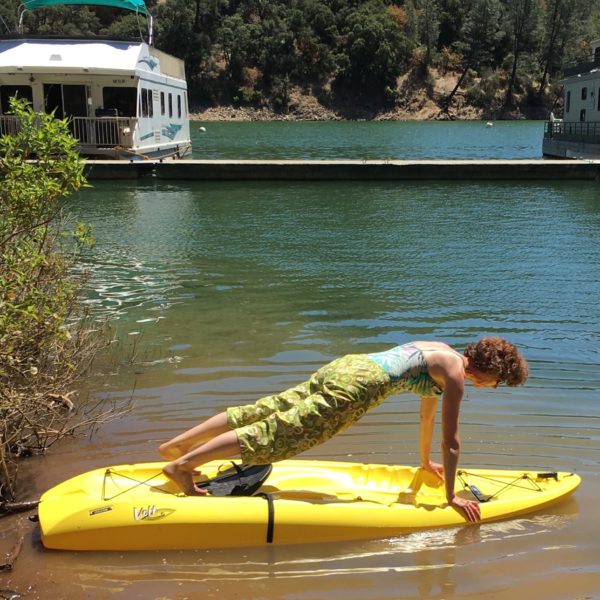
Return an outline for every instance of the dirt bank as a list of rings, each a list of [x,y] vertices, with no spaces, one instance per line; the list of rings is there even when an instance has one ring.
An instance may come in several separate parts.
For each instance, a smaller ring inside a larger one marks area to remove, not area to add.
[[[355,103],[334,108],[324,106],[316,97],[297,88],[292,90],[287,111],[277,111],[266,106],[256,107],[226,105],[207,107],[193,107],[191,116],[192,120],[211,121],[254,121],[277,120],[289,121],[374,120],[442,120],[521,119],[525,118],[540,119],[548,118],[544,108],[522,113],[519,109],[511,112],[486,110],[469,104],[462,89],[457,92],[448,113],[440,108],[442,99],[449,95],[458,80],[457,73],[435,73],[433,90],[428,90],[406,75],[398,79],[398,99],[394,107],[385,110],[380,107],[366,106]]]
[[[316,97],[295,90],[290,96],[290,102],[287,111],[276,111],[268,107],[222,106],[202,108],[196,108],[191,115],[192,120],[213,121],[259,121],[272,120],[295,121],[299,120],[310,121],[355,120],[444,120],[451,118],[442,111],[435,101],[424,94],[415,95],[407,106],[398,105],[391,109],[383,110],[371,109],[367,107],[342,107],[336,111],[322,105]],[[452,118],[463,119],[480,119],[483,112],[472,107],[462,106],[457,114],[452,114]]]

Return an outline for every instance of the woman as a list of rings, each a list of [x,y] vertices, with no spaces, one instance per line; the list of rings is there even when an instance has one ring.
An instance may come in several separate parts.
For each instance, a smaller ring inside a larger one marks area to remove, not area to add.
[[[458,429],[460,404],[463,398],[465,381],[469,380],[476,387],[495,387],[502,382],[512,386],[525,384],[528,374],[528,364],[514,345],[498,337],[486,337],[475,343],[468,344],[462,355],[442,342],[417,341],[405,344],[380,353],[344,356],[320,368],[308,381],[277,395],[260,399],[255,404],[230,408],[163,444],[159,448],[160,455],[171,462],[164,467],[164,472],[188,495],[204,495],[205,491],[196,487],[193,480],[194,469],[212,460],[241,456],[244,465],[270,463],[290,458],[323,442],[356,422],[369,410],[391,395],[410,391],[421,397],[420,455],[422,467],[444,481],[448,504],[463,511],[470,521],[480,520],[479,503],[455,496],[454,485],[460,450]],[[438,395],[442,395],[442,445],[443,465],[431,462],[430,453]]]

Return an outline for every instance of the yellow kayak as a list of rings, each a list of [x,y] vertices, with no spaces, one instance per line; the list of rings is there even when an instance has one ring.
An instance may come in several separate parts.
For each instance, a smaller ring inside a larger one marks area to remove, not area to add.
[[[39,519],[43,544],[48,548],[78,550],[186,549],[308,543],[389,537],[418,530],[461,525],[467,522],[463,514],[447,505],[443,485],[432,474],[415,467],[328,461],[290,460],[276,463],[254,496],[184,496],[162,473],[163,463],[146,463],[115,466],[90,471],[57,485],[42,495],[39,506]],[[482,523],[514,517],[552,505],[573,492],[581,482],[579,475],[563,472],[546,473],[500,470],[462,469],[457,474],[456,491],[460,496],[481,501]],[[223,461],[203,465],[201,480],[217,476],[223,466]]]

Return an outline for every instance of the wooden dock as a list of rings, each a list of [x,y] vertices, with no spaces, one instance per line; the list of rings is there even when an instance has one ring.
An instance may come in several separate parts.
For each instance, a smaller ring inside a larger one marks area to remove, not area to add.
[[[137,160],[133,161],[95,160],[86,160],[86,174],[89,180],[137,179],[143,177],[153,177],[166,180],[197,181],[429,181],[439,180],[456,181],[498,180],[515,181],[558,181],[567,180],[600,181],[600,160],[560,160],[540,159],[536,160],[163,160]]]

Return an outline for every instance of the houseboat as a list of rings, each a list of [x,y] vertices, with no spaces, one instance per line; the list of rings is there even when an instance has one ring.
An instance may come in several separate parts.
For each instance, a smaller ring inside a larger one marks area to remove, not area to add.
[[[600,39],[591,43],[592,53],[583,59],[565,67],[564,77],[561,81],[564,87],[564,107],[562,119],[555,119],[553,114],[545,125],[543,144],[543,155],[564,158],[581,158],[600,159]]]
[[[191,152],[188,112],[187,86],[183,61],[158,50],[152,44],[150,25],[148,40],[125,41],[100,38],[80,39],[37,39],[18,35],[4,36],[0,41],[0,134],[9,134],[19,128],[16,118],[10,115],[9,99],[15,95],[30,101],[35,111],[55,114],[59,118],[67,118],[72,135],[77,139],[79,152],[86,157],[115,159],[180,158]],[[119,7],[148,16],[143,0],[23,0],[23,8],[29,10],[60,4],[86,4]]]

